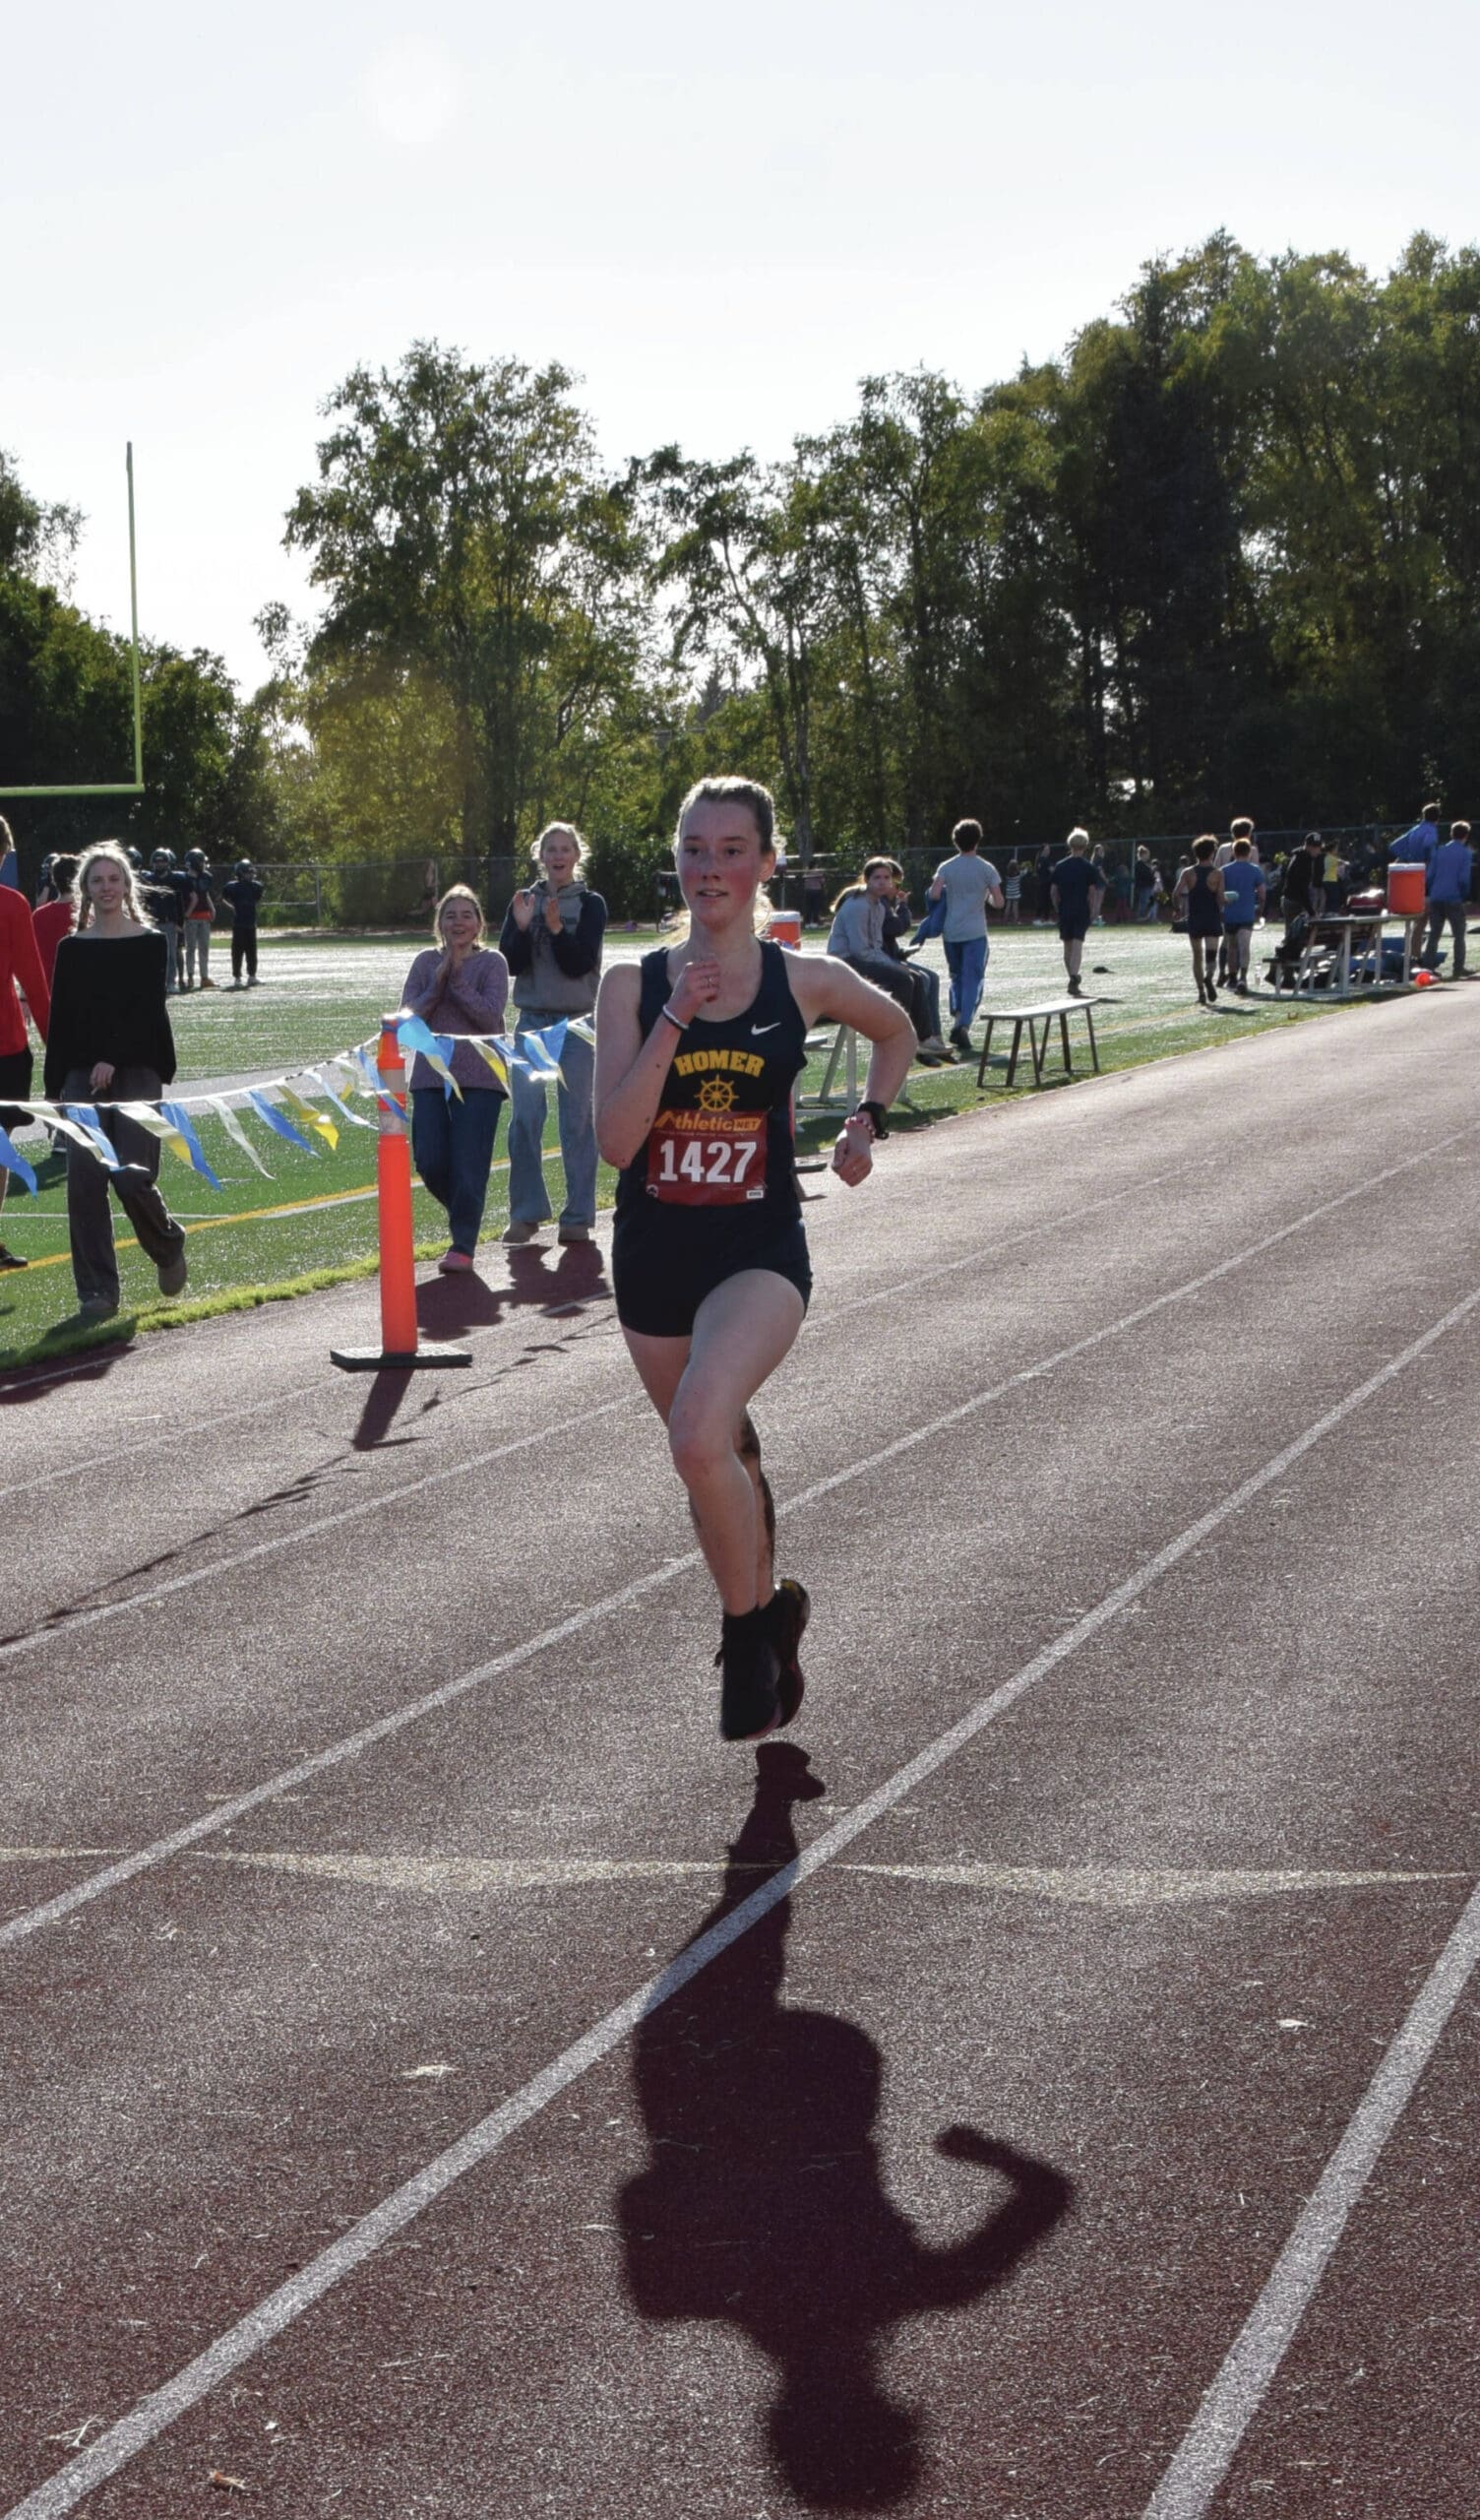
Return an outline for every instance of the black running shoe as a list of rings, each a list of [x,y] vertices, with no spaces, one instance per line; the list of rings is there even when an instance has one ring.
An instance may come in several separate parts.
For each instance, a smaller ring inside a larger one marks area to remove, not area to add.
[[[802,1701],[805,1683],[798,1658],[800,1641],[810,1614],[810,1599],[804,1587],[794,1579],[783,1579],[776,1587],[771,1606],[774,1618],[774,1636],[779,1665],[777,1728],[786,1726],[794,1719]]]
[[[0,1270],[19,1270],[28,1266],[28,1261],[24,1256],[16,1254],[7,1246],[0,1244]]]
[[[714,1660],[721,1672],[720,1733],[725,1740],[746,1740],[761,1737],[774,1729],[779,1719],[778,1689],[780,1666],[772,1607],[771,1604],[743,1614],[722,1614],[721,1643]]]

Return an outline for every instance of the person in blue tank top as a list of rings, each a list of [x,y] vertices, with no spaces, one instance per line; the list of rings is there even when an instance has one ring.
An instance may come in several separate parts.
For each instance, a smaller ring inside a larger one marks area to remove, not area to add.
[[[1224,939],[1228,982],[1236,994],[1247,995],[1252,933],[1256,919],[1264,914],[1265,887],[1261,867],[1253,859],[1251,841],[1246,836],[1234,841],[1232,856],[1222,865]]]
[[[612,1262],[618,1316],[642,1383],[667,1427],[671,1459],[686,1488],[703,1552],[721,1598],[721,1732],[726,1739],[754,1739],[794,1716],[804,1689],[797,1652],[811,1605],[801,1584],[773,1580],[774,1513],[749,1404],[797,1339],[812,1283],[795,1171],[790,1101],[810,1027],[827,1019],[851,1026],[873,1043],[864,1099],[842,1125],[832,1166],[848,1187],[864,1181],[914,1051],[914,1026],[894,1000],[832,956],[784,952],[757,934],[757,899],[775,866],[773,798],[759,783],[730,778],[701,780],[682,804],[674,854],[690,926],[679,941],[606,971],[596,1004],[595,1118],[599,1154],[619,1170]]]

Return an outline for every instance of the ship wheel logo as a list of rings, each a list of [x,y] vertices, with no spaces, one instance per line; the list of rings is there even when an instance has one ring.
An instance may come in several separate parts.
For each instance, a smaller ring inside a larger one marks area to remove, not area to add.
[[[715,1077],[706,1081],[700,1091],[699,1107],[709,1112],[728,1112],[734,1105],[736,1097],[734,1085],[727,1078]]]

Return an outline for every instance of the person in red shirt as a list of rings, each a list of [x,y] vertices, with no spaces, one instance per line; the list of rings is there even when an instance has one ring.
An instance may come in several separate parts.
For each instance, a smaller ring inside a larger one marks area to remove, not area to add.
[[[21,892],[0,885],[0,1127],[9,1132],[27,1117],[6,1098],[13,1096],[22,1102],[31,1100],[32,1060],[22,998],[23,994],[41,1039],[45,1040],[50,1020],[50,989],[34,938],[31,911]],[[15,1269],[27,1263],[0,1241],[0,1269]],[[0,1166],[0,1214],[10,1174]]]
[[[76,924],[77,909],[74,891],[79,861],[75,855],[59,855],[53,860],[51,869],[52,897],[37,907],[32,915],[33,932],[48,986],[52,981],[57,950],[62,939],[73,932]]]

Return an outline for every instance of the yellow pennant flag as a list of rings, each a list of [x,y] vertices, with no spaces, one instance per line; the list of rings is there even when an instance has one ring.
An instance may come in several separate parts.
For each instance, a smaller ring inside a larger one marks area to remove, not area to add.
[[[291,1087],[283,1083],[278,1089],[300,1116],[306,1125],[312,1128],[325,1138],[331,1150],[338,1149],[339,1130],[327,1116],[293,1091]]]

